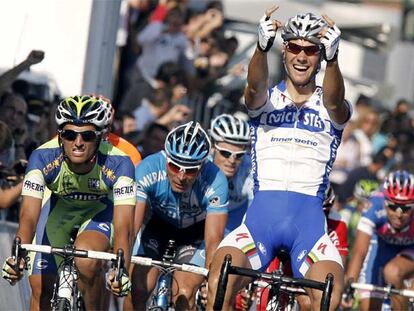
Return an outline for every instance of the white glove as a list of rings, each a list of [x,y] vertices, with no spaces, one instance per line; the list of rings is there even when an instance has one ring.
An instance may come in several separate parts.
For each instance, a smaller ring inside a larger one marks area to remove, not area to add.
[[[265,14],[264,14],[259,23],[258,30],[258,47],[261,51],[266,52],[270,49],[273,44],[276,34],[276,30],[273,26],[273,22],[270,18],[270,17]]]
[[[330,61],[336,57],[338,49],[340,38],[341,32],[338,27],[334,24],[334,25],[330,27],[329,26],[327,31],[325,34],[321,39],[321,43],[324,47],[325,54],[324,56],[326,61]]]

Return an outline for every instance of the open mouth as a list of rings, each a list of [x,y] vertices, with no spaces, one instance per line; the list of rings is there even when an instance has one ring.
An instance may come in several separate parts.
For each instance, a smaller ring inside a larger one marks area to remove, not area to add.
[[[309,68],[309,66],[302,65],[298,65],[297,64],[293,65],[293,68],[297,71],[302,72],[306,72]]]

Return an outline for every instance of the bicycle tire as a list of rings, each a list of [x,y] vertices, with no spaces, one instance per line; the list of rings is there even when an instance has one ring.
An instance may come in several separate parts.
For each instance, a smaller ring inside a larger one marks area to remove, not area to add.
[[[231,265],[232,260],[232,256],[229,254],[227,254],[224,259],[223,263],[221,267],[220,274],[217,286],[215,299],[214,301],[213,310],[218,311],[222,310],[223,305],[227,287],[229,270]]]
[[[65,298],[58,298],[56,304],[56,306],[52,309],[55,311],[71,311],[70,302]]]

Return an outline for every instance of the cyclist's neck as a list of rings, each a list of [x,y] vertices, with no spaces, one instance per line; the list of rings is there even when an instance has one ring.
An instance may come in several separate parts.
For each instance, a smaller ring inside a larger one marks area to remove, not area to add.
[[[289,99],[293,102],[299,107],[303,105],[313,94],[316,88],[316,85],[314,81],[310,83],[309,83],[305,86],[298,86],[293,83],[290,79],[287,79],[286,84],[286,88],[288,95]]]

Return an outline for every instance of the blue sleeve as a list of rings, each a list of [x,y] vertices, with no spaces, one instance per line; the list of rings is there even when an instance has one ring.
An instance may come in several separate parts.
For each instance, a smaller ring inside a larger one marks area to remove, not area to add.
[[[228,182],[226,177],[216,165],[211,162],[207,162],[204,173],[208,176],[209,185],[205,192],[204,198],[203,200],[207,207],[206,210],[207,214],[212,213],[228,214]]]
[[[370,199],[371,207],[362,214],[362,216],[369,219],[375,225],[375,229],[381,226],[385,223],[387,219],[386,212],[384,208],[384,200],[383,198],[378,196],[379,197],[371,197]]]
[[[135,169],[135,177],[137,188],[137,201],[146,201],[149,195],[153,190],[155,186],[153,175],[153,172],[156,171],[158,159],[158,153],[145,158],[141,161]]]

